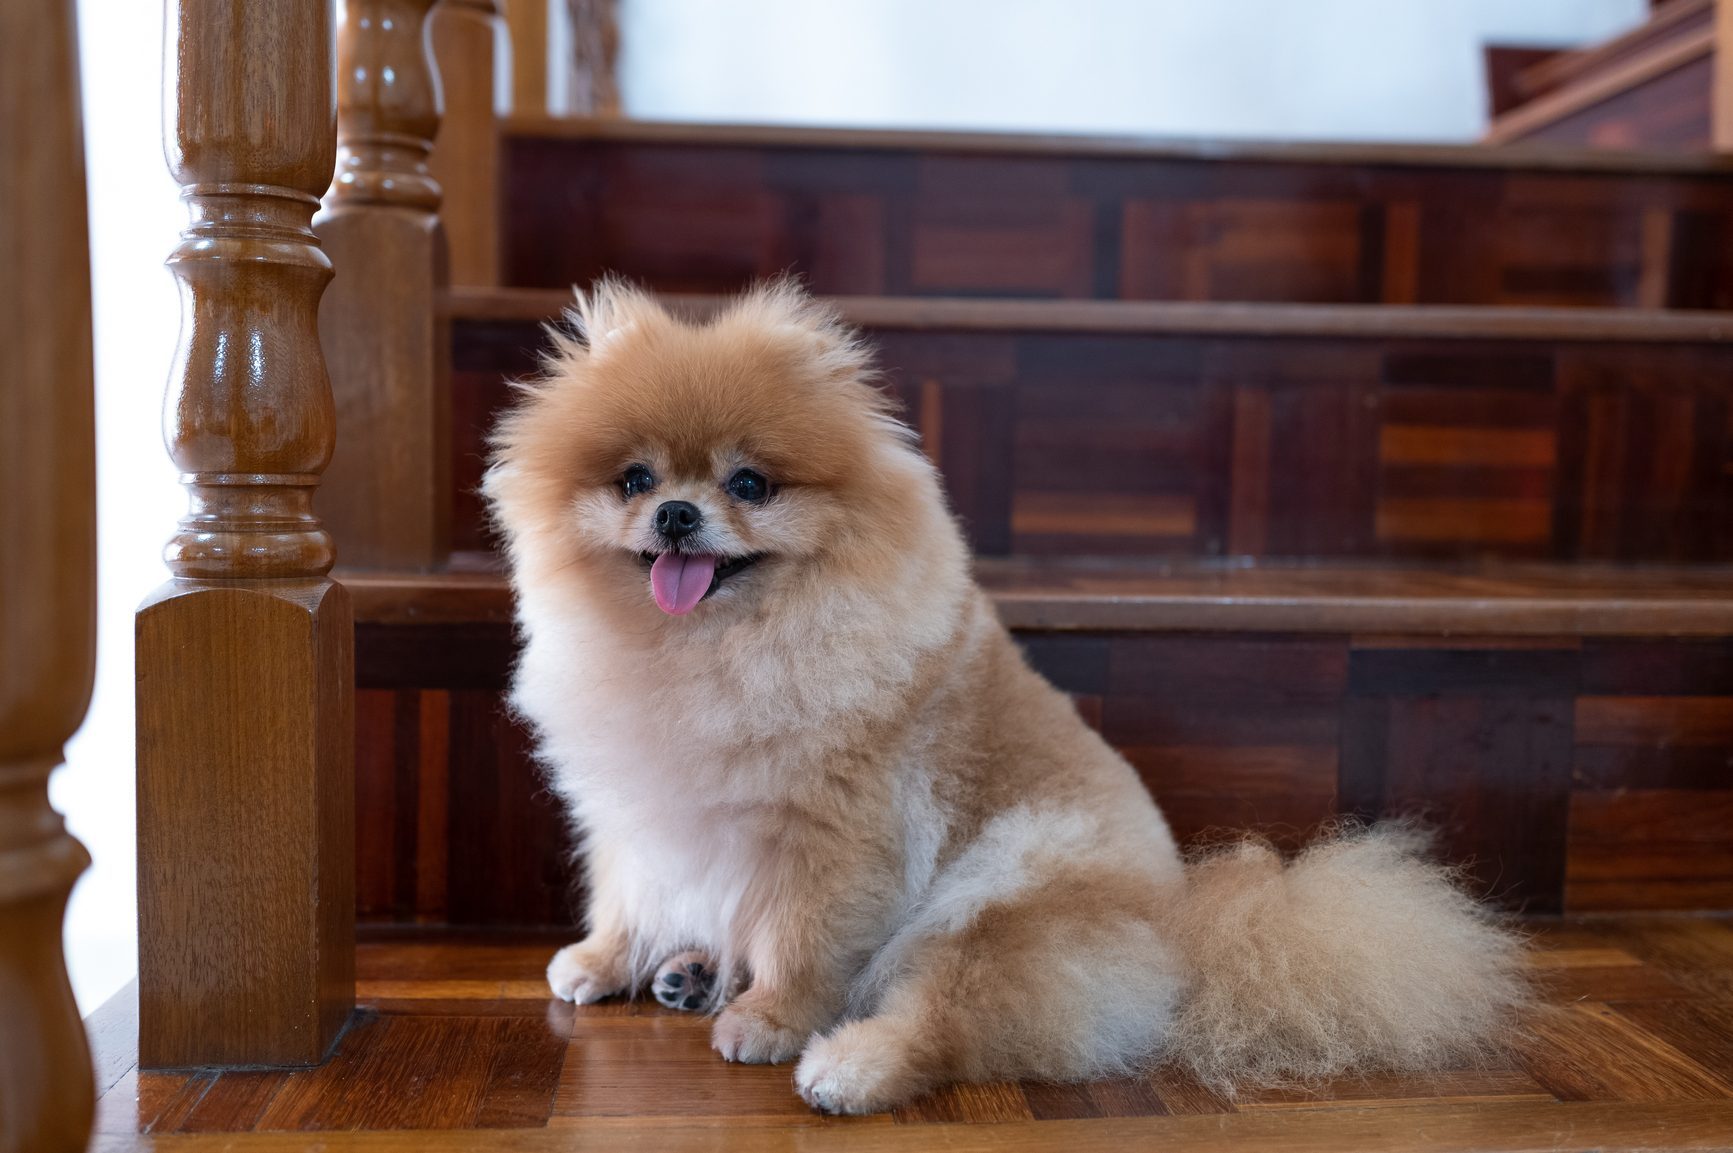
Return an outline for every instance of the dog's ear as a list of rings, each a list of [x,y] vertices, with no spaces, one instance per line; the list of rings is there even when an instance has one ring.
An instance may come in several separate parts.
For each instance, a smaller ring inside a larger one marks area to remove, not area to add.
[[[567,361],[585,359],[603,353],[611,343],[640,328],[667,320],[667,314],[653,296],[641,288],[617,277],[607,276],[597,281],[587,292],[581,288],[574,289],[574,302],[564,310],[564,326],[548,328],[559,358]]]
[[[813,298],[795,276],[784,276],[755,285],[729,312],[727,319],[798,341],[802,350],[822,378],[868,383],[873,374],[873,355],[858,333],[829,306]]]

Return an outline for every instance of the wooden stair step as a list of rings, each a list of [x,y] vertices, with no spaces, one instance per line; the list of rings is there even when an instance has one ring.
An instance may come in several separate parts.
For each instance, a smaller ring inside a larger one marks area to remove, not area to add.
[[[939,466],[977,552],[986,555],[1175,555],[1439,560],[1483,557],[1668,563],[1733,561],[1733,321],[1723,315],[1672,311],[928,299],[840,297],[837,306],[878,345],[890,387]],[[535,371],[545,323],[559,318],[566,290],[453,292],[446,302],[453,335],[453,538],[459,548],[488,548],[476,495],[494,414],[510,400],[506,380]],[[672,297],[674,307],[699,316],[718,307],[719,297]]]
[[[1657,45],[1695,34],[1713,25],[1715,0],[1666,0],[1654,7],[1647,20],[1626,32],[1589,48],[1554,52],[1547,58],[1524,68],[1516,80],[1521,95],[1531,99],[1578,81],[1645,53]]]
[[[981,559],[981,576],[1030,659],[1138,769],[1186,843],[1225,829],[1255,828],[1290,847],[1336,816],[1422,813],[1440,828],[1440,848],[1497,901],[1534,911],[1733,907],[1733,862],[1724,837],[1733,809],[1733,571],[1547,566],[1257,566]],[[471,571],[428,575],[342,573],[357,611],[359,900],[364,919],[519,924],[566,923],[574,912],[566,822],[531,762],[529,737],[506,714],[501,700],[515,653],[508,586],[483,557],[470,557]]]
[[[721,292],[793,268],[824,294],[1257,301],[1723,308],[1733,301],[1733,258],[1723,240],[1733,222],[1725,159],[1469,147],[1345,146],[786,128],[518,118],[507,123],[503,142],[502,281],[513,285],[559,287],[612,270],[668,291]]]
[[[1715,33],[1714,0],[1673,0],[1657,8],[1647,23],[1590,50],[1560,53],[1525,68],[1516,78],[1516,87],[1531,94],[1530,99],[1495,118],[1485,138],[1488,144],[1544,143],[1575,147],[1641,148],[1657,151],[1705,151],[1711,147],[1710,113]]]
[[[1303,563],[1186,562],[1098,558],[979,558],[976,570],[1008,628],[1033,631],[1378,633],[1491,637],[1733,637],[1733,566],[1677,569],[1543,564],[1437,566]],[[339,570],[360,626],[449,625],[510,625],[513,599],[508,582],[487,553],[460,557],[456,571],[426,574]]]

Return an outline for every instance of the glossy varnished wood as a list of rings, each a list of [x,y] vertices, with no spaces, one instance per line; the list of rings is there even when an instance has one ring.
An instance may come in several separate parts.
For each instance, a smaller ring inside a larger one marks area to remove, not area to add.
[[[1426,634],[1492,637],[1603,636],[1733,636],[1733,568],[1651,569],[1588,565],[1499,564],[1438,566],[1303,563],[1171,562],[1137,560],[980,558],[975,568],[1010,628],[1047,631],[1184,631]],[[472,554],[457,559],[466,567],[442,573],[343,571],[359,625],[506,624],[512,616],[511,588],[491,556]]]
[[[1608,310],[1194,304],[1165,302],[940,300],[842,297],[837,306],[876,344],[889,388],[937,462],[976,551],[986,555],[1097,555],[1381,558],[1432,561],[1482,558],[1692,563],[1733,561],[1733,492],[1723,480],[1733,458],[1733,328],[1721,314]],[[477,497],[489,429],[510,396],[505,380],[533,373],[564,292],[453,293],[453,542],[460,550],[488,547]],[[695,316],[715,308],[716,298],[671,298],[672,306]]]
[[[1433,169],[1468,168],[1493,170],[1640,173],[1648,174],[1727,173],[1733,170],[1726,159],[1710,155],[1685,156],[1586,149],[1489,149],[1476,145],[1331,142],[1180,138],[1103,134],[1068,134],[856,128],[730,123],[702,123],[516,114],[508,118],[504,129],[515,136],[647,144],[694,144],[886,151],[943,151],[1014,155],[1350,164]]]
[[[353,630],[346,591],[325,576],[333,561],[332,539],[311,511],[312,494],[332,452],[335,416],[315,320],[331,267],[309,225],[320,195],[330,183],[336,148],[330,9],[322,0],[289,0],[264,6],[183,0],[169,8],[167,156],[193,220],[169,262],[182,287],[184,322],[168,389],[167,441],[192,505],[166,553],[174,579],[146,599],[136,618],[139,863],[140,1058],[145,1066],[304,1064],[319,1061],[342,1028],[353,1002]]]
[[[1609,54],[1580,70],[1559,86],[1495,119],[1485,137],[1488,144],[1550,141],[1574,146],[1699,150],[1709,145],[1710,75],[1715,47],[1713,20],[1683,23],[1671,34],[1615,54]]]
[[[1377,337],[1474,341],[1555,341],[1659,343],[1733,343],[1733,318],[1713,313],[1654,310],[1534,308],[1489,309],[1480,307],[1139,301],[1099,301],[840,296],[831,303],[848,322],[861,327],[919,331],[968,331],[1099,334],[1168,334],[1261,337]],[[502,288],[492,289],[454,288],[440,298],[445,313],[456,320],[554,322],[572,301],[570,289]],[[726,305],[727,298],[677,293],[659,297],[679,314],[696,319],[708,318]]]
[[[437,79],[432,67],[425,21],[434,0],[353,0],[338,34],[338,174],[313,225],[336,273],[320,304],[320,336],[329,368],[341,434],[319,492],[318,509],[348,565],[430,568],[444,562],[449,543],[451,491],[449,472],[450,396],[447,381],[449,334],[436,303],[447,275],[446,239],[439,221],[440,188],[428,173],[427,158],[438,130]]]
[[[1733,927],[1715,918],[1628,918],[1616,920],[1532,920],[1534,966],[1544,999],[1510,1053],[1485,1065],[1425,1076],[1349,1078],[1300,1090],[1274,1090],[1222,1097],[1173,1069],[1085,1085],[1006,1084],[949,1088],[887,1115],[843,1119],[815,1116],[792,1094],[787,1067],[725,1065],[708,1047],[708,1021],[645,1004],[615,1002],[578,1009],[546,999],[539,970],[563,937],[501,934],[482,938],[415,932],[371,936],[359,949],[359,995],[364,1014],[325,1069],[286,1073],[141,1073],[129,1065],[126,993],[91,1019],[107,1086],[101,1104],[97,1150],[294,1149],[313,1139],[324,1149],[549,1150],[583,1144],[689,1149],[1116,1149],[1120,1148],[1356,1150],[1716,1148],[1733,1141],[1733,1088],[1725,1077],[1727,1003],[1706,992],[1728,976],[1721,950],[1733,949]],[[1665,945],[1678,938],[1699,942],[1694,952]]]
[[[968,296],[1336,303],[1725,307],[1733,300],[1733,268],[1718,252],[1729,221],[1725,163],[1712,157],[1674,160],[1523,150],[1258,144],[563,121],[514,120],[506,131],[503,283],[560,287],[614,270],[666,291],[723,292],[791,268],[823,294]]]
[[[1716,3],[1714,7],[1714,61],[1710,77],[1709,111],[1710,127],[1710,144],[1715,151],[1723,153],[1733,149],[1733,13],[1727,5]]]
[[[90,285],[75,15],[72,0],[24,0],[0,8],[0,248],[7,266],[0,288],[0,454],[0,1041],[0,1150],[4,1153],[73,1153],[84,1148],[93,1100],[89,1055],[62,956],[62,920],[71,887],[90,860],[49,804],[48,779],[85,712],[92,686],[95,652],[95,484]]]
[[[430,161],[430,170],[443,190],[442,216],[449,242],[451,280],[455,284],[487,286],[499,283],[500,136],[496,111],[496,76],[502,60],[510,60],[508,33],[498,0],[438,0],[429,19],[429,38],[442,82],[443,104],[439,133]]]
[[[1713,23],[1714,0],[1659,0],[1646,21],[1613,38],[1585,48],[1552,52],[1523,70],[1516,85],[1522,98],[1531,99],[1599,72],[1633,57],[1644,55],[1657,45],[1694,32]]]
[[[1137,767],[1182,839],[1195,845],[1224,830],[1255,828],[1290,846],[1336,815],[1419,815],[1439,829],[1441,849],[1498,902],[1531,910],[1724,908],[1733,902],[1733,866],[1723,835],[1733,815],[1733,618],[1725,569],[1636,570],[1586,566],[1495,565],[1448,568],[1051,562],[981,559],[977,571],[1035,667],[1073,698],[1081,714]],[[441,575],[346,574],[358,607],[359,908],[364,918],[515,924],[569,921],[576,905],[564,820],[501,700],[516,653],[509,589],[485,557],[464,557],[469,569]]]

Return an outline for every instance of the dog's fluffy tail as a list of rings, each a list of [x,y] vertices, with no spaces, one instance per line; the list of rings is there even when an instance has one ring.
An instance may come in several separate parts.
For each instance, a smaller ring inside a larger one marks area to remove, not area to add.
[[[1515,1029],[1515,1014],[1527,998],[1521,939],[1497,922],[1457,886],[1450,871],[1426,859],[1426,837],[1403,825],[1334,832],[1286,865],[1271,846],[1252,840],[1217,850],[1189,866],[1186,895],[1175,906],[1169,932],[1186,966],[1188,989],[1177,1015],[1170,1054],[1209,1083],[1222,1088],[1305,1082],[1350,1071],[1434,1069],[1475,1060],[1496,1052]]]

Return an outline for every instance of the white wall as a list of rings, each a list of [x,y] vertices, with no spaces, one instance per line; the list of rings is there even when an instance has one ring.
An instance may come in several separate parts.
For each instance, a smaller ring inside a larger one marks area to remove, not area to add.
[[[1158,135],[1462,141],[1477,138],[1486,123],[1481,47],[1486,41],[1573,44],[1600,40],[1644,19],[1647,0],[622,0],[622,96],[628,115],[653,119],[1130,133]]]
[[[1603,37],[1640,18],[1645,0],[1031,0],[623,0],[623,83],[629,112],[651,118],[1130,132],[1164,134],[1449,139],[1475,136],[1482,122],[1478,45],[1483,38],[1567,42]],[[53,797],[96,860],[74,895],[66,930],[71,970],[81,1005],[88,1013],[135,972],[132,611],[166,575],[159,553],[185,503],[160,442],[161,399],[179,322],[173,282],[161,264],[186,220],[161,155],[161,4],[144,0],[79,0],[94,270],[100,543],[98,675],[92,710],[53,783]]]
[[[73,895],[66,932],[70,968],[81,1008],[88,1013],[136,972],[134,825],[132,611],[147,592],[168,576],[159,554],[185,504],[160,435],[163,393],[179,323],[178,298],[163,262],[187,219],[163,160],[161,138],[162,4],[137,0],[80,0],[78,7],[93,271],[97,433],[99,550],[97,680],[90,715],[68,748],[68,764],[52,781],[51,795],[95,860]]]

